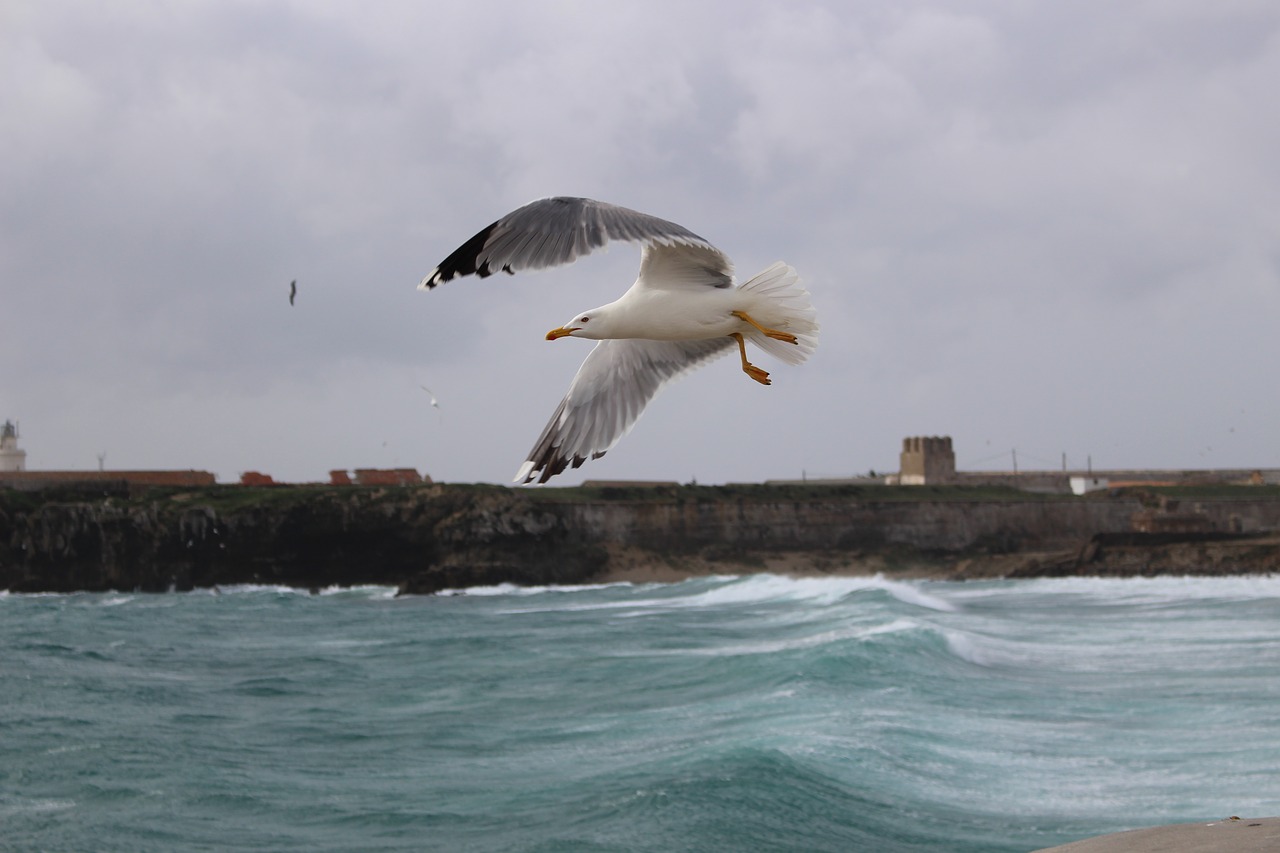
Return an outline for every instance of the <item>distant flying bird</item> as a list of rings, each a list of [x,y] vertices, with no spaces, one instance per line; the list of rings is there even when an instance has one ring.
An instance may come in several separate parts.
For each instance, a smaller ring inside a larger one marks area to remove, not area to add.
[[[293,307],[297,291],[297,284],[296,280],[291,281],[289,297],[289,303]]]
[[[435,396],[428,387],[424,385],[420,385],[420,388],[426,392],[430,398],[430,405],[435,408],[439,409],[439,404]]]
[[[794,269],[779,261],[745,283],[735,286],[730,259],[706,240],[680,225],[629,209],[585,198],[556,197],[534,201],[504,216],[465,242],[420,282],[421,290],[470,274],[486,277],[500,270],[509,273],[570,263],[615,239],[641,243],[639,278],[618,300],[578,314],[546,335],[547,341],[569,336],[599,340],[574,377],[569,389],[515,477],[515,482],[545,482],[565,469],[602,456],[631,429],[649,400],[668,382],[738,347],[743,371],[755,381],[769,385],[768,373],[748,362],[745,340],[788,363],[802,364],[815,349],[819,330],[809,296]]]

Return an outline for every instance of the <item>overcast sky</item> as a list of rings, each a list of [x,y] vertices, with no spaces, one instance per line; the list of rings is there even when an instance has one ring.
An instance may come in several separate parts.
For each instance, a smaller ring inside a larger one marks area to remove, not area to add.
[[[6,0],[0,7],[0,419],[18,420],[29,469],[119,469],[206,468],[226,483],[253,469],[287,481],[326,480],[330,468],[413,467],[443,481],[509,482],[593,344],[542,338],[578,311],[615,299],[634,279],[640,253],[625,242],[569,267],[415,290],[419,279],[479,228],[534,197],[581,194],[680,222],[722,248],[744,280],[777,259],[792,263],[808,285],[823,328],[816,356],[798,369],[759,358],[775,384],[758,386],[728,357],[668,386],[608,456],[552,481],[632,477],[710,483],[895,471],[904,435],[952,435],[961,469],[1046,468],[1073,467],[1280,467],[1280,111],[1280,6],[1270,0],[1102,2],[528,2],[77,2]]]

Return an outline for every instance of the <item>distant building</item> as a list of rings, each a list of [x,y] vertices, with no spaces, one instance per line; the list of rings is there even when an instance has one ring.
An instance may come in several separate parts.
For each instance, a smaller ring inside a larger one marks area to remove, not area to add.
[[[1082,476],[1073,476],[1069,477],[1069,483],[1072,493],[1076,495],[1082,495],[1091,492],[1109,489],[1109,479],[1105,477],[1086,475]]]
[[[904,485],[918,485],[954,482],[956,474],[955,456],[952,447],[952,438],[947,437],[908,437],[903,440],[903,447],[900,458],[899,484]]]
[[[25,464],[26,452],[18,448],[17,443],[18,433],[16,425],[7,419],[0,429],[0,472],[17,472],[25,470]]]
[[[413,468],[398,468],[396,469],[355,469],[354,476],[355,483],[362,486],[389,485],[397,486],[419,484],[424,482],[422,476]]]
[[[398,486],[431,483],[431,478],[411,468],[397,468],[395,469],[355,469],[353,478],[346,469],[335,469],[330,471],[330,485],[384,486]]]

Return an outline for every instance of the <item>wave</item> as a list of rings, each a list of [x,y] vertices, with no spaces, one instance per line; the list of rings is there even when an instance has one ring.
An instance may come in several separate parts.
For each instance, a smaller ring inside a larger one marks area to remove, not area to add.
[[[958,608],[951,601],[920,588],[922,582],[910,583],[886,579],[880,575],[868,577],[796,577],[768,574],[740,575],[717,575],[695,578],[675,583],[622,583],[528,587],[506,584],[455,591],[460,595],[477,595],[497,599],[504,597],[526,600],[560,592],[556,598],[507,607],[497,612],[510,615],[562,612],[616,611],[622,619],[683,610],[733,610],[760,606],[813,605],[788,615],[786,622],[806,621],[819,616],[844,621],[840,609],[861,597],[874,602],[876,596],[910,608],[942,613],[955,612]],[[858,627],[855,631],[866,627],[863,619]]]
[[[272,593],[279,595],[297,595],[306,596],[311,594],[309,589],[277,584],[255,584],[247,583],[240,584],[219,585],[211,588],[212,594],[238,595]]]
[[[76,801],[68,799],[54,799],[14,798],[10,800],[0,800],[0,818],[11,818],[29,814],[43,815],[52,812],[64,811],[74,809],[77,805]]]
[[[908,618],[898,618],[885,623],[833,629],[798,637],[792,637],[744,644],[720,646],[713,648],[688,648],[667,651],[665,656],[724,657],[754,655],[769,655],[785,652],[816,649],[849,641],[864,642],[886,635],[906,633],[928,628],[920,623]],[[651,650],[645,653],[657,657],[664,656]]]
[[[870,577],[795,577],[767,574],[756,574],[743,577],[721,576],[717,578],[723,585],[691,596],[687,603],[695,605],[725,605],[775,602],[808,602],[820,605],[836,605],[862,593],[871,592],[882,592],[904,604],[941,612],[953,612],[957,609],[950,601],[922,590],[919,582],[912,583],[890,580],[878,574]],[[697,581],[687,581],[683,584],[691,584]]]
[[[436,596],[454,596],[463,595],[481,597],[510,596],[532,596],[550,593],[570,593],[619,588],[630,588],[635,585],[626,581],[620,582],[596,584],[564,585],[520,586],[509,582],[495,585],[443,589],[436,592]]]
[[[963,601],[993,596],[1005,598],[1011,595],[1040,596],[1073,596],[1100,604],[1113,604],[1118,606],[1155,605],[1197,602],[1264,600],[1280,599],[1280,575],[1208,576],[1167,576],[1148,577],[1105,578],[1096,576],[993,581],[953,585],[951,597]]]
[[[192,595],[251,595],[272,594],[282,596],[333,596],[337,595],[374,598],[394,598],[398,591],[398,587],[383,585],[360,585],[350,586],[332,585],[321,588],[313,588],[276,584],[261,584],[247,583],[214,586],[210,588],[193,590],[185,594]]]
[[[904,604],[944,612],[956,611],[956,606],[946,599],[920,589],[920,581],[889,580],[880,575],[857,578],[795,578],[787,575],[756,574],[752,575],[710,575],[669,584],[635,584],[630,581],[602,584],[548,585],[544,587],[519,587],[515,584],[498,584],[491,587],[472,587],[440,590],[440,596],[463,594],[467,596],[539,596],[546,593],[578,593],[606,589],[656,589],[675,594],[654,600],[673,606],[694,607],[698,606],[751,605],[770,602],[812,602],[818,605],[835,605],[856,594],[870,591],[887,593]],[[633,606],[640,602],[617,602],[624,606]]]
[[[965,662],[984,668],[992,668],[999,665],[1019,662],[1006,655],[998,654],[989,646],[979,641],[971,634],[957,630],[939,629],[940,634],[944,640],[948,651],[955,657]]]
[[[367,598],[377,600],[394,599],[398,594],[399,588],[394,586],[378,585],[364,585],[344,586],[332,585],[319,590],[318,595],[323,596],[332,596],[336,595]]]

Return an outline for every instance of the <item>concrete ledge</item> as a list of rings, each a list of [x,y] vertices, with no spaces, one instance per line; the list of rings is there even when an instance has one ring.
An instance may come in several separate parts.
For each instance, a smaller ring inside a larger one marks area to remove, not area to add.
[[[1280,817],[1249,819],[1233,817],[1224,820],[1211,822],[1170,825],[1111,834],[1044,849],[1035,853],[1140,853],[1273,853],[1280,850]]]

